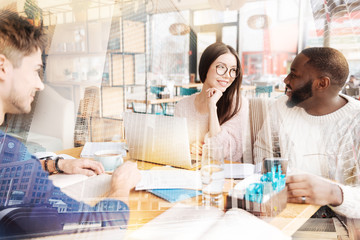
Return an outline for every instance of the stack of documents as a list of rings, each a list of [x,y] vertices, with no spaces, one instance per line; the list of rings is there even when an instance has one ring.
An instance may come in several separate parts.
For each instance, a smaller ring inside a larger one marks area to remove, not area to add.
[[[201,189],[201,179],[199,171],[195,171],[176,169],[165,167],[164,166],[163,170],[151,170],[141,171],[142,176],[141,180],[137,185],[135,189],[138,190],[146,190],[152,193],[157,196],[162,198],[170,202],[175,202],[180,201],[200,195],[201,191],[198,190]]]
[[[141,171],[141,176],[142,176],[141,180],[137,185],[135,189],[137,190],[160,189],[178,188],[189,189],[201,189],[201,179],[199,171],[184,170],[178,169],[172,170],[147,170]]]
[[[247,177],[255,173],[255,168],[256,168],[254,164],[242,163],[236,163],[234,164],[225,164],[224,166],[225,174],[225,178],[236,179],[242,179]]]
[[[141,171],[142,178],[135,188],[137,190],[146,190],[170,202],[175,202],[184,200],[202,194],[201,190],[202,184],[200,171],[195,171],[178,169],[166,167],[162,167],[155,170],[149,170]],[[254,174],[255,170],[255,165],[251,164],[238,164],[225,164],[225,178],[245,178]]]

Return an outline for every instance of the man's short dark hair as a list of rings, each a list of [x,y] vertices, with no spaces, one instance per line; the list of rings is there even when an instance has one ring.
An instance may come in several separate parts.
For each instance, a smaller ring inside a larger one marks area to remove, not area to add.
[[[339,51],[335,49],[327,47],[315,47],[304,49],[301,53],[310,59],[307,64],[314,68],[319,75],[318,77],[322,77],[325,76],[330,78],[332,85],[336,85],[341,88],[345,83],[349,74],[349,68],[348,63],[343,54]]]
[[[0,10],[0,53],[6,56],[15,67],[19,67],[24,56],[27,56],[33,53],[38,49],[43,50],[46,43],[46,37],[44,32],[41,27],[36,27],[29,23],[24,17],[20,17],[17,13],[6,10]]]

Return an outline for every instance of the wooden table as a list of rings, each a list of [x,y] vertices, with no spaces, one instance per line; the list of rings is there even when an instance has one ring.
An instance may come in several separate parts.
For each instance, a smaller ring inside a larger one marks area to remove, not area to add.
[[[187,83],[185,84],[177,84],[173,85],[176,87],[189,88],[195,88],[202,87],[203,84],[201,83]]]
[[[144,99],[127,99],[127,103],[142,103],[147,105],[147,106],[151,105],[151,113],[154,114],[155,114],[155,106],[158,105],[170,103],[175,103],[181,100],[184,97],[178,96],[176,96],[172,98],[156,99],[148,99],[147,101]]]
[[[174,205],[174,203],[170,203],[152,194],[145,191],[137,191],[133,190],[130,194],[129,201],[129,206],[131,211],[128,226],[129,231],[135,230],[142,226]],[[270,224],[280,229],[286,234],[290,236],[294,234],[319,208],[318,206],[303,204],[294,204],[288,203],[284,211],[274,218],[267,220]],[[75,148],[57,152],[58,155],[62,153],[70,155],[74,157],[79,158],[82,148]],[[139,169],[149,169],[155,166],[160,166],[157,164],[147,163],[142,161],[138,161],[138,165]],[[201,201],[201,195],[184,201],[184,203],[197,204]],[[229,189],[233,184],[233,180],[228,180],[225,188]]]
[[[245,96],[254,97],[255,95],[256,86],[252,85],[242,85],[241,88],[242,93],[243,91],[243,96]]]
[[[174,85],[175,89],[175,95],[178,96],[180,95],[180,91],[179,90],[180,88],[184,88],[188,89],[191,88],[202,88],[202,85],[204,84],[200,83],[187,83],[185,84],[176,84]]]
[[[241,85],[241,90],[246,91],[254,91],[256,88],[256,86],[252,85]]]

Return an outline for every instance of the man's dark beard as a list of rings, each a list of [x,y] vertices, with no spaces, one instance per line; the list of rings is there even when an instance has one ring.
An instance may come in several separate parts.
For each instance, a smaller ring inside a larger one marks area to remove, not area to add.
[[[291,92],[291,96],[286,103],[286,105],[290,108],[291,108],[298,105],[300,103],[311,97],[312,97],[312,85],[313,81],[311,80],[305,85],[299,89],[295,90]]]

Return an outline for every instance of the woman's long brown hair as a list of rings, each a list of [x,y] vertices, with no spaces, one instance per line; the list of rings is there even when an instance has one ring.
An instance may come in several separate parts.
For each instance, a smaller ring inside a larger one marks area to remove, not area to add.
[[[240,62],[239,57],[235,50],[230,46],[223,43],[218,42],[208,46],[204,51],[200,59],[199,66],[199,76],[202,83],[204,83],[209,69],[211,65],[219,56],[227,53],[231,53],[235,56],[237,64],[237,68],[239,71],[239,75],[235,78],[233,82],[226,90],[221,97],[217,103],[217,113],[220,125],[224,123],[230,119],[236,114],[240,111],[241,102],[240,101],[240,91],[242,80],[242,74]],[[234,109],[232,106],[235,99]]]

